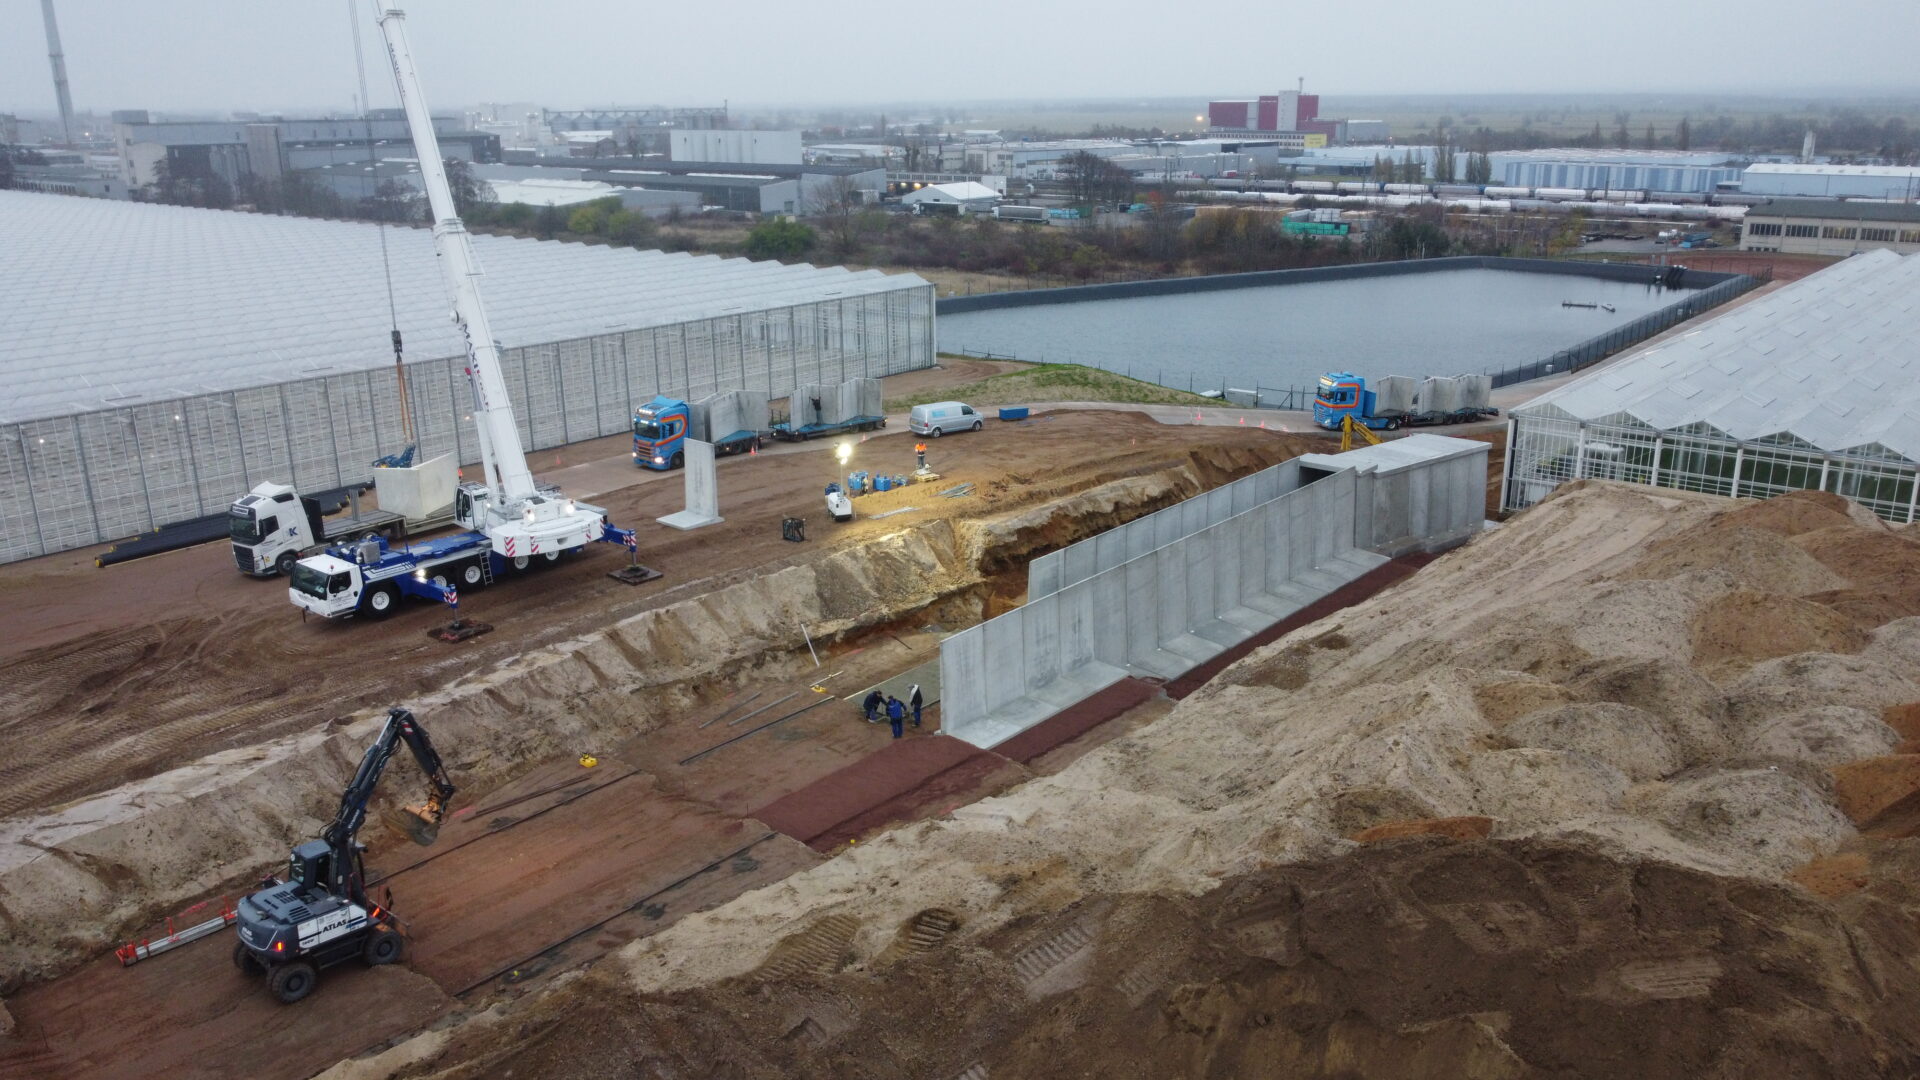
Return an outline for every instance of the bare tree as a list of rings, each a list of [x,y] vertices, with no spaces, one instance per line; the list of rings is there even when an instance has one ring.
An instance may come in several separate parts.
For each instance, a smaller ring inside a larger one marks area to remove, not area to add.
[[[863,238],[866,210],[866,193],[850,175],[842,174],[814,187],[802,207],[803,214],[816,220],[819,230],[826,238],[828,251],[834,258],[847,259],[859,250]]]

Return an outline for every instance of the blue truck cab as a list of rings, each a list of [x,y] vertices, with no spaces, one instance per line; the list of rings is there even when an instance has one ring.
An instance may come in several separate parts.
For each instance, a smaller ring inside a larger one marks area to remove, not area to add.
[[[683,400],[657,396],[635,412],[633,423],[634,441],[633,457],[637,466],[664,471],[684,466],[684,445],[689,423],[689,407]]]
[[[1366,387],[1365,379],[1352,373],[1336,372],[1325,374],[1320,378],[1313,408],[1314,421],[1317,425],[1330,430],[1340,430],[1343,418],[1351,416],[1357,424],[1372,426],[1385,426],[1377,422],[1370,424],[1375,410],[1375,393]]]

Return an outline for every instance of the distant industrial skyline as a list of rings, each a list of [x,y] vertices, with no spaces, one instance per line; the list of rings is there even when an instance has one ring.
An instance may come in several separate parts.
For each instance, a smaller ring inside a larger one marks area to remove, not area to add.
[[[1910,45],[1920,34],[1920,6],[1873,0],[1832,0],[1816,9],[1782,0],[1751,0],[1736,10],[1664,0],[1614,0],[1602,9],[1522,0],[1484,0],[1464,8],[1388,0],[1359,8],[1281,7],[1259,0],[1221,0],[1194,11],[1128,2],[1101,7],[1096,17],[1058,16],[1012,0],[972,0],[963,18],[925,19],[896,4],[851,0],[801,8],[768,0],[735,0],[722,19],[696,6],[640,6],[618,0],[562,0],[533,8],[504,0],[417,0],[406,4],[427,95],[440,108],[486,101],[535,101],[557,106],[612,103],[733,103],[756,107],[1036,99],[1211,97],[1275,92],[1302,76],[1321,95],[1524,93],[1906,94],[1917,90]],[[119,0],[56,0],[74,102],[80,110],[350,110],[356,72],[345,0],[276,6],[200,0],[138,6]],[[46,114],[57,110],[38,3],[0,8],[0,110]],[[374,106],[393,102],[370,2],[352,8],[363,35]]]

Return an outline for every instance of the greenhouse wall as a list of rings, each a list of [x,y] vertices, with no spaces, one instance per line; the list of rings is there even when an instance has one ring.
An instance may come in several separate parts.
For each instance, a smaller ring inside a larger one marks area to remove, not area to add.
[[[1503,480],[1502,507],[1510,511],[1523,509],[1544,499],[1557,485],[1576,479],[1608,479],[1740,498],[1767,498],[1797,490],[1820,490],[1847,497],[1893,523],[1911,523],[1916,515],[1916,464],[1883,447],[1871,446],[1830,453],[1787,435],[1743,442],[1702,424],[1672,431],[1654,429],[1629,416],[1583,422],[1567,417],[1516,415],[1510,418],[1508,468]]]
[[[372,460],[405,448],[395,372],[389,367],[0,426],[0,563],[123,538],[175,522],[219,513],[258,482],[275,479],[312,493],[370,480]],[[659,393],[694,400],[723,389],[760,390],[777,397],[798,385],[884,376],[934,364],[933,289],[919,286],[503,351],[503,372],[527,449],[536,450],[629,431],[634,407]],[[453,454],[463,463],[478,460],[463,357],[407,363],[404,370],[421,455]]]

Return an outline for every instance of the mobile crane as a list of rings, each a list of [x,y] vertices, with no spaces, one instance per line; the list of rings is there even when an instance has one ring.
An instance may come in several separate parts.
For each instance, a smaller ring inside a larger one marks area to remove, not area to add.
[[[358,957],[372,967],[399,960],[404,942],[403,928],[386,904],[374,902],[366,893],[362,846],[355,838],[366,817],[369,802],[397,746],[404,741],[428,780],[428,797],[422,806],[405,808],[398,821],[416,843],[427,845],[435,841],[445,807],[456,791],[426,733],[408,709],[395,707],[344,791],[336,814],[318,838],[295,846],[290,853],[286,881],[268,876],[259,890],[240,900],[236,909],[237,940],[232,954],[235,965],[245,974],[264,975],[269,990],[283,1003],[298,1002],[314,990],[319,969]]]
[[[406,33],[404,11],[387,7],[378,17],[432,213],[435,249],[453,305],[452,318],[467,341],[468,369],[485,482],[461,483],[454,499],[454,518],[467,532],[421,545],[391,546],[380,540],[346,544],[300,561],[290,576],[289,600],[304,610],[329,617],[367,613],[377,617],[389,613],[403,595],[452,601],[459,582],[475,588],[507,570],[555,560],[596,540],[635,547],[635,533],[611,526],[604,509],[569,499],[557,487],[536,485],[527,462],[478,283],[481,274],[468,233],[458,217],[431,118],[421,90]]]

